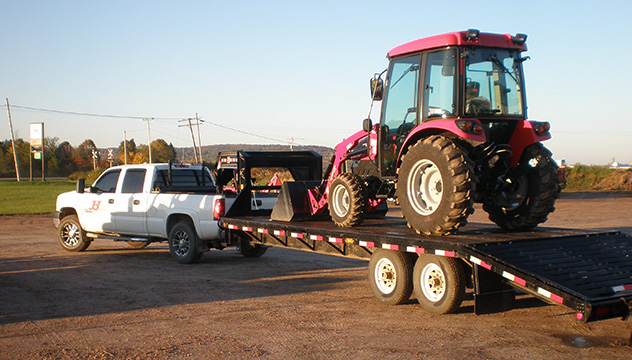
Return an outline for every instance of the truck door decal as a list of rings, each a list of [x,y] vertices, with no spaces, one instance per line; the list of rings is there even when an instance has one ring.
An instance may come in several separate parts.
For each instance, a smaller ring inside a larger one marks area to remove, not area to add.
[[[92,205],[88,210],[94,211],[98,211],[100,206],[101,201],[93,200]]]

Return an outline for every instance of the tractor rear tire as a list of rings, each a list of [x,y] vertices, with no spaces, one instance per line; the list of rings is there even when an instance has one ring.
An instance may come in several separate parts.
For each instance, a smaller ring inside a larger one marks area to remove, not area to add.
[[[367,206],[367,200],[366,189],[363,181],[358,175],[351,173],[340,173],[332,182],[329,189],[328,202],[329,212],[334,223],[340,227],[351,227],[362,223],[364,219]]]
[[[483,203],[483,208],[489,215],[490,220],[506,230],[521,231],[529,230],[546,221],[549,213],[555,210],[554,204],[561,190],[560,179],[557,173],[557,166],[551,158],[551,152],[538,142],[526,148],[523,153],[518,168],[523,167],[526,173],[514,181],[518,183],[516,187],[518,194],[506,193],[501,193],[504,197],[504,203],[509,199],[515,201],[515,205],[501,204],[498,197],[489,198]]]
[[[400,204],[403,217],[407,220],[408,226],[420,234],[431,235],[448,235],[467,223],[467,218],[473,211],[473,196],[475,188],[475,182],[470,160],[466,153],[451,140],[442,136],[435,135],[420,140],[404,155],[401,165],[398,170],[397,195]]]

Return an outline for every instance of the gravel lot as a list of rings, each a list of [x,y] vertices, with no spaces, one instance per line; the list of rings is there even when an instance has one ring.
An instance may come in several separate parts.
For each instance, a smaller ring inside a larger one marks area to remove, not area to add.
[[[530,296],[520,296],[515,310],[497,314],[478,316],[474,314],[471,293],[457,314],[439,316],[426,313],[413,299],[404,305],[392,307],[381,305],[373,297],[367,281],[367,261],[357,260],[272,248],[261,258],[245,259],[233,249],[206,253],[198,265],[180,265],[171,260],[166,244],[153,244],[142,250],[130,249],[127,244],[102,240],[94,242],[85,253],[65,252],[58,243],[50,215],[0,217],[0,359],[177,359],[181,358],[228,359],[258,358],[269,359],[407,359],[420,358],[443,359],[632,359],[632,349],[629,345],[632,328],[631,322],[614,319],[586,325],[576,322],[571,309],[548,305]],[[616,229],[632,233],[632,193],[564,193],[546,226]],[[478,207],[470,222],[487,222],[485,213]]]

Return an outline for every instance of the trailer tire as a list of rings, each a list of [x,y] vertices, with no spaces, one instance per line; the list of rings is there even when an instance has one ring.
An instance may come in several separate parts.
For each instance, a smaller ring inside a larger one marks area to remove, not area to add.
[[[198,251],[198,242],[197,235],[193,226],[189,221],[178,221],[171,229],[169,233],[169,249],[172,256],[178,263],[187,264],[197,263],[203,254]]]
[[[413,288],[412,283],[412,271],[413,265],[410,257],[406,254],[398,251],[379,249],[372,256],[369,263],[369,280],[371,288],[376,298],[381,302],[388,305],[399,305],[409,300],[411,296]]]
[[[517,167],[523,167],[525,173],[518,178],[515,193],[504,192],[495,197],[487,199],[483,204],[483,208],[488,214],[490,220],[504,229],[518,231],[529,230],[546,221],[549,213],[555,210],[554,204],[561,190],[560,179],[557,173],[558,167],[551,158],[551,152],[540,143],[536,143],[526,148]],[[515,201],[515,205],[510,206],[501,203]],[[499,196],[504,196],[504,201],[499,200]]]
[[[79,252],[86,250],[92,242],[88,240],[86,233],[80,225],[77,215],[68,215],[63,218],[60,223],[58,229],[58,239],[61,245],[66,251]]]
[[[457,259],[433,255],[420,255],[415,264],[413,274],[413,282],[415,295],[419,302],[427,311],[437,314],[443,314],[452,313],[458,310],[463,300],[465,292],[466,282],[465,276],[463,268]]]
[[[363,181],[358,175],[351,173],[340,173],[332,182],[329,189],[328,202],[329,212],[334,223],[341,227],[351,227],[362,223],[364,219],[367,206],[367,200],[366,189]]]
[[[434,135],[420,140],[409,148],[408,152],[403,156],[401,165],[398,171],[397,196],[401,206],[402,215],[407,221],[409,226],[419,234],[434,235],[446,235],[451,233],[467,223],[467,218],[473,211],[473,196],[475,188],[474,176],[469,158],[466,153],[451,140],[442,136]]]
[[[250,241],[246,239],[240,239],[239,246],[239,250],[242,255],[247,258],[254,258],[261,257],[267,251],[268,247],[260,244],[254,244]]]

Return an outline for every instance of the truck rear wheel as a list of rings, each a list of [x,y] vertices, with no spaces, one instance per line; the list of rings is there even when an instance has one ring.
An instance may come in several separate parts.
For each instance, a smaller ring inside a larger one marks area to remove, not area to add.
[[[363,181],[358,175],[351,173],[342,173],[335,178],[332,182],[329,189],[328,202],[329,210],[331,217],[335,224],[341,227],[351,227],[359,224],[363,222],[365,214],[367,200],[366,191]]]
[[[489,219],[504,229],[513,230],[529,230],[546,221],[549,213],[555,210],[554,205],[561,189],[560,180],[557,174],[557,166],[551,158],[551,152],[537,142],[524,150],[517,172],[519,175],[511,179],[511,185],[494,197],[490,197],[483,203],[483,208],[489,215]]]
[[[62,219],[58,228],[58,239],[62,247],[66,250],[76,252],[83,251],[89,247],[91,241],[87,239],[85,231],[82,228],[76,215],[68,215]]]
[[[469,158],[454,142],[442,136],[435,135],[418,141],[403,157],[401,166],[398,170],[397,194],[403,215],[406,219],[409,227],[413,228],[416,232],[428,235],[446,235],[456,230],[467,223],[467,218],[473,211],[473,206],[474,181]]]
[[[184,221],[180,221],[173,226],[169,234],[169,249],[171,254],[177,262],[184,264],[190,264],[198,262],[202,255],[197,248],[198,244],[197,235],[193,226],[190,222]]]
[[[378,249],[372,256],[369,263],[369,280],[371,288],[376,298],[381,302],[388,305],[398,305],[403,303],[410,299],[412,292],[412,262],[410,258],[407,254],[397,251]]]
[[[413,276],[413,283],[415,295],[421,305],[428,311],[437,314],[443,314],[452,313],[459,309],[464,297],[466,280],[463,268],[457,259],[453,258],[431,255],[421,255],[417,260],[414,267]]]

